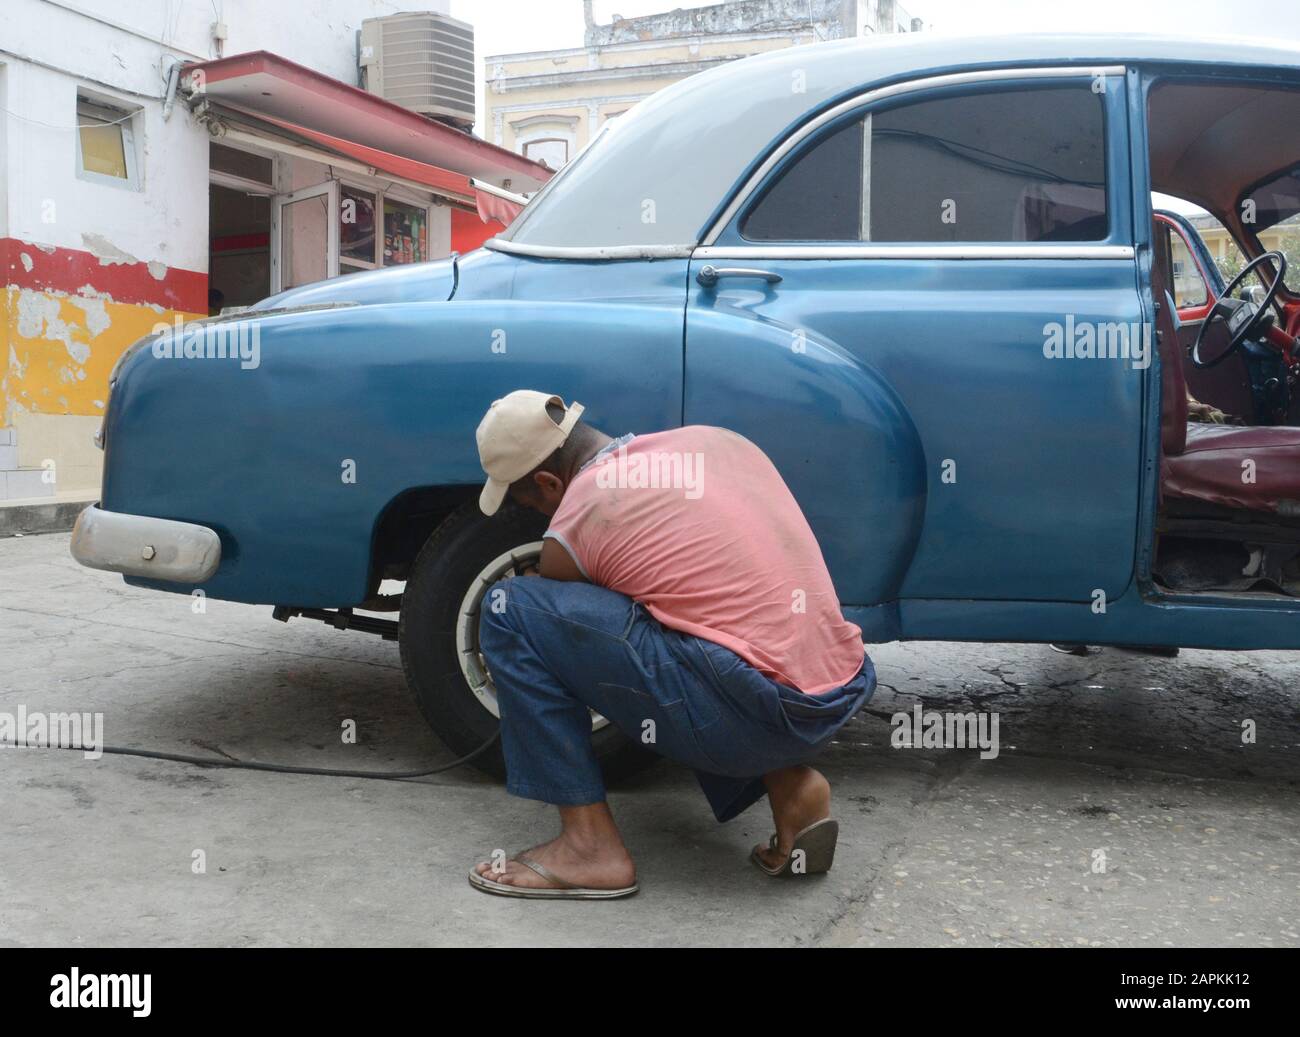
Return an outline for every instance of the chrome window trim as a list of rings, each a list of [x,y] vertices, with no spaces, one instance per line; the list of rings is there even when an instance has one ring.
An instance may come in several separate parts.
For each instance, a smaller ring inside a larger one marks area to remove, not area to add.
[[[494,238],[484,242],[484,247],[500,252],[534,258],[576,261],[689,258],[699,260],[722,259],[749,260],[776,259],[1054,259],[1133,260],[1135,247],[1126,245],[1018,244],[971,245],[959,244],[835,245],[673,246],[611,246],[589,247],[527,246]]]
[[[862,163],[863,181],[859,198],[859,236],[862,243],[869,243],[871,239],[871,178],[873,118],[873,112],[868,112],[863,118]]]
[[[689,258],[695,249],[694,244],[670,245],[553,246],[519,244],[499,237],[494,237],[484,242],[484,246],[495,251],[535,258],[572,260],[611,260]]]
[[[706,247],[712,246],[772,169],[805,140],[826,124],[855,109],[887,98],[954,85],[1027,79],[1070,78],[1093,76],[1125,76],[1127,66],[1119,65],[1090,66],[1078,65],[1035,68],[1006,68],[947,74],[902,82],[866,91],[836,105],[796,130],[755,170],[737,195],[710,227],[701,244]],[[752,257],[756,254],[751,250],[745,254]]]
[[[762,260],[791,259],[946,259],[969,260],[1014,259],[1043,259],[1132,260],[1135,254],[1134,246],[1119,245],[1027,244],[989,245],[965,244],[827,245],[702,246],[694,250],[693,259]]]

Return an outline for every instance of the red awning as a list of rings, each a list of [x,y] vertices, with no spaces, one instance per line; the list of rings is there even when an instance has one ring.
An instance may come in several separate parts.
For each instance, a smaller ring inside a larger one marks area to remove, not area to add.
[[[295,127],[306,136],[321,134],[350,145],[478,180],[522,194],[538,190],[554,173],[549,167],[452,127],[431,120],[380,97],[267,52],[257,51],[211,61],[187,64],[184,71],[198,95],[217,105],[227,105],[271,122]]]
[[[523,206],[494,194],[475,188],[478,214],[485,223],[495,220],[507,227],[522,210]]]
[[[375,169],[419,183],[467,204],[474,204],[478,193],[470,181],[470,177],[450,170],[374,148],[263,113],[242,112],[256,118],[326,147],[343,155],[354,158]],[[239,106],[231,105],[232,110],[243,112]]]
[[[352,157],[378,170],[428,187],[452,200],[474,207],[484,223],[495,221],[507,227],[524,207],[489,191],[483,190],[472,183],[471,178],[452,171],[380,150],[261,113],[248,113],[233,105],[227,107],[321,145],[342,155]]]

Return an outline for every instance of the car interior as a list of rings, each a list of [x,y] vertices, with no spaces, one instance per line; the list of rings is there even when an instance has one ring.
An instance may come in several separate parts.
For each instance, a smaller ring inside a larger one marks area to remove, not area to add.
[[[1296,597],[1300,591],[1300,315],[1300,142],[1277,128],[1300,125],[1300,90],[1279,85],[1226,81],[1168,80],[1152,88],[1149,104],[1151,189],[1209,212],[1245,260],[1215,271],[1216,259],[1195,229],[1172,212],[1153,211],[1152,291],[1156,306],[1156,340],[1161,362],[1161,488],[1153,579],[1171,593]]]

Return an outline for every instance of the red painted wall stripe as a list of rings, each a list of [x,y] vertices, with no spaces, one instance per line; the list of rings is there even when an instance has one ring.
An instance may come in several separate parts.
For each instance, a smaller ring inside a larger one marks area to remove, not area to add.
[[[5,284],[23,289],[64,292],[76,296],[87,286],[119,303],[157,305],[167,309],[207,314],[208,274],[168,266],[161,278],[155,277],[146,263],[106,263],[87,251],[38,245],[11,238],[0,239],[0,270]],[[28,270],[22,258],[25,253],[33,266]]]

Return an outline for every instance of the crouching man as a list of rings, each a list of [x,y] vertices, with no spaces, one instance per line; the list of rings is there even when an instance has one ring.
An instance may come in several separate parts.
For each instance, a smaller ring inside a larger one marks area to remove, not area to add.
[[[771,876],[824,873],[832,863],[838,833],[826,778],[806,764],[875,692],[875,675],[857,627],[844,619],[817,542],[799,507],[770,460],[751,441],[723,428],[693,426],[614,440],[579,420],[584,408],[544,393],[521,389],[493,403],[476,432],[480,459],[489,477],[479,500],[485,514],[494,514],[507,496],[550,517],[537,576],[510,578],[492,589],[497,605],[482,612],[480,642],[498,695],[508,792],[558,806],[562,828],[559,837],[503,862],[484,861],[470,870],[470,883],[481,891],[514,897],[608,899],[637,892],[635,866],[612,816],[590,737],[590,708],[657,753],[692,767],[718,821],[727,821],[767,795],[776,833],[751,853],[752,861]]]

